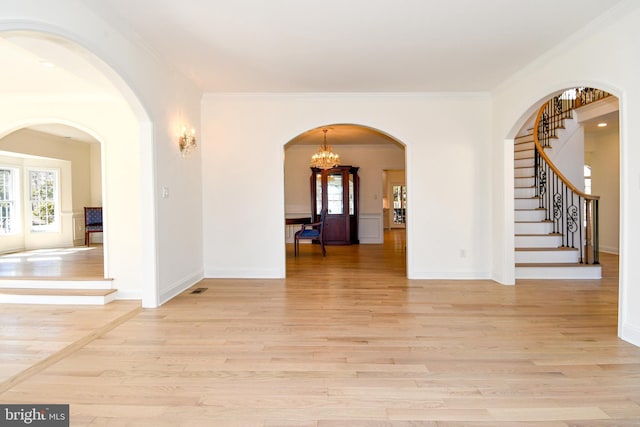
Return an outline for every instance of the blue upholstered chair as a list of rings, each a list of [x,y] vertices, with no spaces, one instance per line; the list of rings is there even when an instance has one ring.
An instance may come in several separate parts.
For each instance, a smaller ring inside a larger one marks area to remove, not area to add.
[[[102,207],[84,207],[85,229],[85,245],[90,246],[90,233],[103,232],[103,228]]]
[[[321,247],[322,255],[326,257],[326,252],[324,242],[324,232],[327,210],[323,209],[321,212],[320,217],[318,222],[311,223],[302,225],[301,229],[296,232],[294,236],[294,256],[297,256],[299,248],[299,240],[315,240],[319,241]]]

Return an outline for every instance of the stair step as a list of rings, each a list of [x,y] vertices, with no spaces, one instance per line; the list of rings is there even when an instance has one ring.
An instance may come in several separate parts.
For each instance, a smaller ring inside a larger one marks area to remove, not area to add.
[[[117,293],[117,289],[71,289],[49,288],[0,288],[0,303],[29,304],[59,304],[82,305],[104,305],[114,300]]]
[[[545,218],[546,210],[542,208],[535,208],[531,209],[514,209],[514,217],[515,221],[543,221]]]
[[[529,157],[525,157],[517,159],[514,159],[514,167],[530,167],[534,168],[535,166],[535,160],[533,156]]]
[[[514,178],[518,178],[529,177],[533,176],[535,172],[535,169],[533,165],[528,165],[524,166],[518,166],[514,167]]]
[[[515,267],[515,275],[516,279],[602,279],[602,274],[601,265],[573,263],[517,263]]]
[[[577,249],[573,248],[559,247],[528,247],[526,248],[515,248],[515,260],[516,264],[521,263],[533,264],[542,263],[550,263],[554,264],[561,263],[577,263],[579,254]]]
[[[529,151],[533,151],[535,146],[534,142],[533,141],[529,142],[522,142],[514,145],[514,152]]]
[[[514,159],[520,159],[532,157],[532,150],[528,150],[516,151],[514,149]]]
[[[78,278],[66,278],[60,281],[60,278],[42,277],[31,277],[9,278],[0,278],[0,289],[14,288],[27,289],[95,289],[108,290],[112,288],[113,279]]]
[[[534,209],[539,207],[540,199],[537,197],[526,197],[524,198],[515,198],[514,201],[514,205],[515,209]]]
[[[535,196],[535,189],[536,188],[531,185],[527,186],[516,186],[514,189],[514,193],[515,197],[520,198],[530,198]]]
[[[535,182],[535,178],[532,176],[528,176],[526,177],[514,177],[514,186],[517,187],[523,187],[532,186]]]
[[[562,242],[562,235],[555,233],[551,233],[547,234],[515,234],[515,248],[542,248],[557,247],[561,246]]]
[[[553,222],[549,221],[515,221],[515,234],[551,234],[553,230]]]

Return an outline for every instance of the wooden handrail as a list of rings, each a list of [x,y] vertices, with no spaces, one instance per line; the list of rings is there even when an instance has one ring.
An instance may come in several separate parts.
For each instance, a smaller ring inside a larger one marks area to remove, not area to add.
[[[547,104],[543,104],[538,113],[533,129],[533,136],[536,149],[555,174],[560,178],[567,187],[579,196],[589,200],[599,200],[601,196],[592,195],[585,193],[577,188],[569,179],[565,177],[547,155],[540,144],[538,133],[539,125]]]
[[[555,97],[542,105],[536,117],[533,134],[534,148],[534,163],[535,197],[539,199],[539,208],[544,210],[544,219],[552,224],[552,234],[560,235],[562,246],[579,249],[579,263],[599,264],[599,217],[598,210],[599,196],[587,194],[579,189],[564,176],[543,149],[550,146],[549,139],[557,136],[556,130],[563,127],[564,120],[571,119],[575,103],[562,97]],[[582,91],[587,88],[582,88],[575,93]]]

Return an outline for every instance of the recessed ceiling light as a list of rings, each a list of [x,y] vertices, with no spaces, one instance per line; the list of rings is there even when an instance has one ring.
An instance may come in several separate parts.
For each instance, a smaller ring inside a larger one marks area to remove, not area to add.
[[[45,61],[40,61],[40,63],[43,67],[48,68],[54,68],[55,66],[56,65],[51,62]]]
[[[597,126],[600,127],[606,127],[607,125],[607,123],[601,122],[603,123],[598,123]]]

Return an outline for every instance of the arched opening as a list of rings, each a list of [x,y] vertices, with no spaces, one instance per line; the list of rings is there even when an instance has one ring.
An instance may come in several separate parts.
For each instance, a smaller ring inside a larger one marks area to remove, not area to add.
[[[144,249],[154,242],[153,217],[148,224],[141,221],[140,214],[143,194],[151,194],[152,182],[144,178],[152,169],[150,158],[152,135],[148,117],[139,102],[119,76],[97,57],[73,41],[56,35],[56,28],[46,33],[39,23],[34,31],[27,22],[9,28],[5,25],[0,36],[0,61],[5,65],[0,72],[4,85],[0,86],[0,108],[2,115],[0,122],[0,135],[32,133],[52,139],[61,138],[53,129],[80,130],[79,134],[91,137],[94,145],[86,150],[97,152],[98,165],[90,166],[94,173],[89,194],[81,203],[89,205],[99,203],[104,206],[104,276],[112,279],[112,288],[117,289],[119,298],[142,299],[145,306],[157,306],[157,294],[154,262],[142,268],[130,268],[131,260],[154,256],[151,252],[145,255]],[[63,215],[75,217],[79,214],[77,205],[72,205]],[[76,232],[76,226],[70,218],[70,227]],[[46,150],[46,143],[39,148]],[[49,126],[31,128],[37,125]]]
[[[311,157],[322,144],[325,130],[327,143],[340,157],[340,164],[352,166],[356,169],[358,187],[355,196],[358,200],[349,200],[349,204],[344,204],[344,211],[353,211],[355,206],[356,216],[347,227],[352,235],[342,241],[338,240],[328,247],[328,259],[334,254],[352,255],[378,246],[390,248],[388,252],[396,261],[391,268],[401,269],[402,274],[406,276],[405,248],[406,244],[406,227],[410,220],[406,215],[406,206],[410,198],[406,185],[405,158],[405,145],[385,133],[370,127],[354,124],[331,124],[311,129],[295,137],[285,145],[284,177],[285,195],[285,216],[287,224],[285,228],[287,271],[287,276],[298,270],[289,267],[300,267],[305,260],[318,258],[321,252],[312,246],[304,246],[296,258],[293,243],[295,232],[302,226],[298,223],[317,218],[323,199],[321,171],[310,168]],[[343,187],[341,176],[332,187],[325,189],[324,202],[331,204],[331,191],[338,194],[340,205],[344,188],[348,197],[354,190]],[[400,194],[394,207],[394,187],[403,187],[404,195]],[[349,260],[352,268],[356,268],[354,258],[344,258]],[[343,213],[342,208],[338,205],[333,211]],[[348,185],[353,187],[354,183],[349,179]],[[340,226],[328,224],[336,228]]]
[[[84,228],[84,207],[93,206],[102,207],[102,188],[101,143],[92,136],[71,125],[58,123],[34,123],[9,133],[0,139],[0,163],[3,175],[4,191],[2,238],[0,242],[0,253],[4,253],[0,276],[5,278],[90,279],[100,279],[109,277],[105,269],[102,232],[92,239],[94,244],[86,246]]]
[[[620,179],[621,175],[619,117],[620,102],[616,95],[601,88],[579,86],[558,91],[543,99],[542,106],[550,105],[547,111],[533,105],[528,116],[523,118],[514,141],[513,151],[515,254],[515,279],[538,279],[607,280],[615,275],[615,283],[619,288],[620,222]],[[536,146],[533,139],[534,131],[540,137],[540,145]],[[537,154],[544,151],[544,159]]]

